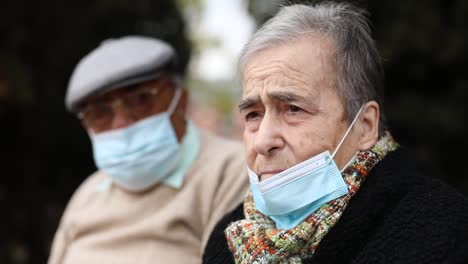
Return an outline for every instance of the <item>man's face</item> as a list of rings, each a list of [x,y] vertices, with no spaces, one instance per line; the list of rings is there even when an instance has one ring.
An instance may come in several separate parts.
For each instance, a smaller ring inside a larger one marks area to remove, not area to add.
[[[86,101],[82,111],[83,115],[83,122],[86,128],[94,133],[98,133],[121,128],[127,127],[140,120],[167,110],[175,93],[174,85],[171,79],[164,74],[161,78],[118,89],[98,96],[93,97]],[[184,120],[177,120],[184,116],[175,114],[170,117],[177,132],[180,121]],[[178,105],[183,105],[180,101]]]
[[[261,52],[250,60],[244,71],[242,100],[239,107],[245,125],[244,138],[248,166],[263,180],[272,176],[326,150],[332,153],[348,128],[349,122],[345,121],[344,108],[342,101],[336,90],[337,84],[336,70],[332,62],[333,47],[331,41],[326,38],[312,37],[304,37],[290,44],[277,46]],[[335,161],[340,169],[344,166],[357,150],[354,143],[355,138],[351,133],[335,157]]]

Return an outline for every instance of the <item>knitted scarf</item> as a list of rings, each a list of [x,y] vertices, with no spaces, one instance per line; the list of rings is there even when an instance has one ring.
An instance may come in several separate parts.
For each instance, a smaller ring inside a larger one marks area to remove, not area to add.
[[[244,214],[246,218],[232,223],[225,229],[228,245],[234,256],[236,263],[302,263],[302,259],[311,258],[319,244],[332,227],[337,223],[347,206],[350,200],[356,193],[372,168],[390,152],[396,149],[398,145],[387,131],[370,150],[358,152],[342,173],[345,182],[348,188],[348,194],[326,203],[297,226],[289,230],[277,229],[275,223],[267,216],[256,210],[251,191],[247,195],[244,202]]]

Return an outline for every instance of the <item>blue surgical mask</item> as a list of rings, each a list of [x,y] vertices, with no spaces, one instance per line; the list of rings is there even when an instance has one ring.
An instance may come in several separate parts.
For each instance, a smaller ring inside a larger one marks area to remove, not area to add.
[[[139,121],[125,128],[97,134],[90,133],[93,149],[94,159],[97,167],[109,175],[114,183],[126,189],[133,191],[141,191],[165,179],[173,172],[181,158],[180,146],[170,120],[170,117],[174,111],[181,97],[181,89],[177,87],[175,95],[170,104],[168,111],[154,115]]]
[[[348,193],[348,189],[338,168],[333,159],[338,150],[351,130],[359,115],[362,109],[361,108],[343,137],[332,155],[331,156],[329,151],[325,151],[261,182],[258,176],[252,170],[248,169],[249,178],[254,201],[257,210],[270,217],[276,224],[277,228],[282,229],[290,229],[296,226],[303,221],[310,215],[326,203],[342,196]]]

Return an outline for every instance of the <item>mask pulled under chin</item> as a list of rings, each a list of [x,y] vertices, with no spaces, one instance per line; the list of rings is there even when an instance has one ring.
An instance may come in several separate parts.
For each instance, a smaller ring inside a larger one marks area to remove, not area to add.
[[[354,125],[363,108],[361,107],[332,155],[327,150],[263,181],[259,181],[259,177],[253,171],[248,168],[249,179],[255,206],[261,213],[268,216],[275,222],[278,229],[290,229],[296,226],[326,203],[342,196],[348,193],[348,189],[339,169],[333,159],[339,149]]]

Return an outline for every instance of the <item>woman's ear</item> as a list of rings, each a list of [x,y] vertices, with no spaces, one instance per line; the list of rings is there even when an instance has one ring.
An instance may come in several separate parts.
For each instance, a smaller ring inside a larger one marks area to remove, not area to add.
[[[374,145],[376,144],[378,140],[380,111],[380,108],[377,102],[373,101],[369,101],[364,105],[361,113],[359,118],[360,120],[359,125],[360,129],[359,148],[361,151],[370,149]]]

